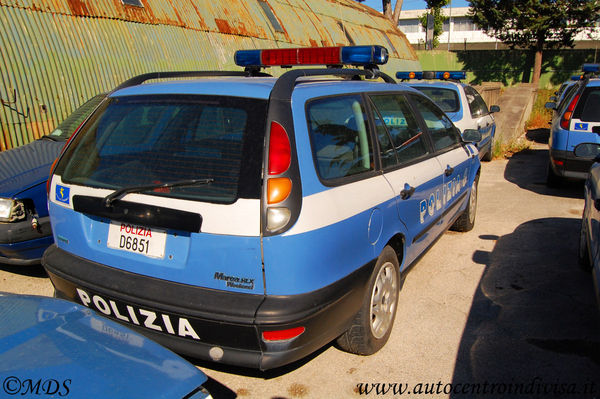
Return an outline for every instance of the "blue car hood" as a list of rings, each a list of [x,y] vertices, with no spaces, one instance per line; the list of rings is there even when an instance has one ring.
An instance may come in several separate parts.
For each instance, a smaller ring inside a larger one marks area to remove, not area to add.
[[[51,165],[58,156],[65,143],[64,141],[56,141],[41,139],[17,148],[6,151],[0,152],[0,197],[10,198],[34,186],[45,182],[48,178]]]
[[[163,347],[117,323],[99,316],[89,309],[77,304],[54,298],[0,293],[0,380],[12,396],[19,397],[39,391],[43,397],[90,398],[183,398],[205,383],[208,378],[193,365]]]

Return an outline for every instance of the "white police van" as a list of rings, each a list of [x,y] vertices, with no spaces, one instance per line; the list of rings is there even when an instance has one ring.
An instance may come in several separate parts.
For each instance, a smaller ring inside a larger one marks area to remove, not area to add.
[[[335,339],[343,349],[359,354],[371,354],[383,347],[391,332],[404,273],[450,225],[461,231],[474,227],[480,166],[475,146],[464,141],[452,123],[436,105],[419,92],[396,82],[376,68],[387,60],[386,48],[377,46],[237,51],[235,59],[245,72],[180,72],[147,74],[129,80],[116,89],[74,136],[55,165],[49,183],[49,206],[55,241],[42,260],[59,297],[71,299],[131,326],[180,353],[218,362],[267,369],[293,362]],[[276,79],[259,71],[267,65],[329,65],[323,69],[291,69]],[[341,68],[341,64],[363,65],[365,69]],[[472,130],[470,139],[477,141],[481,135]],[[171,80],[151,83],[146,81],[163,78]]]

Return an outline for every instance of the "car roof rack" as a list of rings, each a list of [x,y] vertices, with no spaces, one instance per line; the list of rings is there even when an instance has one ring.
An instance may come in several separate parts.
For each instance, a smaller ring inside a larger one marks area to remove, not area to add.
[[[125,88],[139,85],[149,80],[176,78],[207,77],[246,77],[250,76],[263,77],[271,77],[271,75],[260,71],[167,71],[165,72],[152,72],[138,75],[123,82],[111,91],[114,92]]]

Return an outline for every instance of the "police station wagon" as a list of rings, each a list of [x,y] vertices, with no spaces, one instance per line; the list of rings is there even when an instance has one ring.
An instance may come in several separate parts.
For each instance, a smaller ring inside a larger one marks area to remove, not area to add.
[[[493,114],[500,111],[500,107],[496,105],[487,106],[484,100],[475,88],[460,81],[466,79],[466,71],[424,71],[422,72],[397,72],[395,77],[404,81],[409,80],[407,84],[424,93],[436,103],[447,115],[461,132],[467,129],[476,129],[481,133],[482,139],[477,143],[480,159],[484,161],[491,161],[493,157],[494,144],[496,132],[496,124]]]
[[[295,361],[336,339],[340,348],[356,354],[373,354],[385,344],[392,330],[404,273],[449,226],[466,232],[475,222],[480,164],[475,146],[466,142],[443,112],[422,93],[396,82],[376,68],[387,60],[387,49],[377,46],[237,51],[235,58],[244,72],[180,72],[147,74],[131,79],[115,90],[65,148],[51,175],[48,201],[56,244],[44,253],[43,263],[59,297],[71,299],[135,328],[178,352],[198,358],[267,370]],[[267,65],[329,65],[318,69],[294,68],[275,79],[260,71]],[[464,135],[474,141],[481,139],[477,131]]]

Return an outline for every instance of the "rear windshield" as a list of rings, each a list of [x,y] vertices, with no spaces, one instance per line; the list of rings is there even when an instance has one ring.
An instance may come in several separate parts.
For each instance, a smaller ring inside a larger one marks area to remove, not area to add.
[[[182,186],[157,189],[146,193],[156,195],[218,203],[231,203],[240,198],[260,198],[260,189],[264,131],[267,104],[265,100],[219,96],[177,95],[119,97],[110,100],[83,128],[57,166],[55,173],[61,175],[64,183],[111,189],[177,182],[198,179],[212,179],[211,184]]]
[[[420,91],[426,95],[431,99],[445,112],[458,112],[460,108],[458,93],[454,90],[450,89],[436,88],[434,87],[412,86],[416,89]]]
[[[578,103],[573,116],[575,118],[585,122],[600,122],[600,87],[586,87]]]

